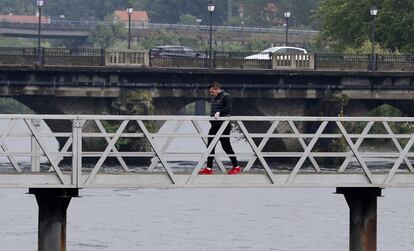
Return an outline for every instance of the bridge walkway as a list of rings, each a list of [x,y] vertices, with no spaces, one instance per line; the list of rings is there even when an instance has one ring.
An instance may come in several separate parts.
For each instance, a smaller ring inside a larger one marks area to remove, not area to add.
[[[414,170],[412,165],[414,136],[413,131],[414,118],[320,117],[234,117],[222,119],[222,126],[217,135],[207,135],[208,124],[213,118],[201,116],[101,116],[75,115],[1,115],[0,119],[4,125],[1,129],[0,145],[1,149],[0,155],[10,163],[9,167],[0,169],[0,187],[75,188],[100,187],[317,187],[383,187],[414,186]],[[214,156],[220,171],[217,175],[207,176],[198,175],[213,147],[218,142],[220,137],[230,137],[233,142],[238,142],[245,147],[241,150],[236,150],[236,156],[243,161],[243,174],[233,176],[225,175],[223,161],[227,160],[226,154],[218,151]],[[64,126],[58,131],[51,131],[47,124],[53,122]],[[221,135],[229,123],[233,124],[234,132],[230,135]],[[12,141],[21,142],[32,142],[21,148],[10,145]],[[212,138],[212,144],[208,148],[205,142],[208,137]],[[256,125],[261,125],[262,131],[254,131]],[[170,129],[161,126],[168,123]],[[133,145],[133,149],[125,149]]]

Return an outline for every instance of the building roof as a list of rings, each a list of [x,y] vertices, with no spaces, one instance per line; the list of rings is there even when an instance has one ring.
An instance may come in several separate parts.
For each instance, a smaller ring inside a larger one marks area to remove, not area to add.
[[[133,13],[131,15],[131,21],[134,22],[148,22],[149,20],[148,15],[146,11],[133,11]],[[128,14],[126,10],[116,10],[114,13],[115,18],[120,21],[123,22],[127,22],[128,20]]]
[[[38,16],[34,16],[16,15],[0,15],[0,22],[5,22],[24,23],[37,23],[39,22],[39,18]],[[49,21],[47,17],[43,16],[41,18],[41,23],[49,23]]]

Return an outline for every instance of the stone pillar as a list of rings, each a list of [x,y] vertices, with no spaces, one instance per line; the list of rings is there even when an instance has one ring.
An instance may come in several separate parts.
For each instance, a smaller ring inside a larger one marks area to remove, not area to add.
[[[69,204],[72,197],[77,197],[79,189],[75,188],[29,188],[29,193],[35,195],[39,208],[38,231],[38,251],[66,251],[66,212]]]
[[[371,188],[337,188],[336,192],[344,195],[350,209],[349,238],[349,251],[377,251],[377,245],[377,197],[381,195],[381,189],[377,187]]]

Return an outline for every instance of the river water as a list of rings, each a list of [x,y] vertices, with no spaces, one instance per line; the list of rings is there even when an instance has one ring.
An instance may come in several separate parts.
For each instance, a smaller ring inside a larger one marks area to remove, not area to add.
[[[84,189],[80,191],[81,198],[73,198],[68,209],[67,224],[67,250],[86,251],[100,250],[127,251],[143,250],[172,251],[216,250],[231,251],[253,250],[258,251],[344,251],[348,250],[348,231],[349,209],[342,195],[334,194],[336,188],[280,189],[213,188],[209,189]],[[27,194],[27,189],[0,189],[0,196],[0,250],[11,251],[37,250],[37,206],[34,196]],[[378,198],[378,251],[406,251],[414,249],[414,219],[412,215],[414,188],[394,189],[383,190],[384,197]]]
[[[95,250],[132,251],[139,250],[176,251],[211,250],[306,251],[344,251],[348,250],[348,207],[342,195],[333,194],[334,189],[325,189],[87,189],[80,192],[82,197],[72,199],[68,210],[67,223],[67,250],[88,251]],[[2,189],[0,193],[0,233],[1,250],[9,251],[23,251],[36,250],[37,236],[37,206],[34,196],[26,194],[26,189]],[[412,214],[414,189],[386,189],[378,200],[378,251],[403,251],[414,250],[414,218]]]

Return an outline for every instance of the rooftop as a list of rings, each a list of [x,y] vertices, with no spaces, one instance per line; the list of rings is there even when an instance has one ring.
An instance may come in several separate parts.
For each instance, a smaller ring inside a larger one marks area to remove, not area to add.
[[[133,13],[131,15],[131,21],[134,22],[148,22],[149,20],[148,15],[146,11],[133,11]],[[126,10],[116,10],[114,13],[115,18],[120,21],[125,22],[129,21],[128,20],[128,14]]]
[[[0,15],[0,22],[5,22],[24,23],[37,23],[39,22],[39,18],[38,16],[34,16],[18,15],[8,14],[10,15]],[[43,16],[41,18],[41,23],[49,23],[49,19],[47,17]]]

